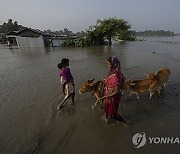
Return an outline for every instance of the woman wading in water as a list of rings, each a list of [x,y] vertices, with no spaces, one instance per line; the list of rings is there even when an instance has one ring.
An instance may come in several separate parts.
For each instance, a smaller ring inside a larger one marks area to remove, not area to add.
[[[118,109],[121,98],[121,94],[123,79],[123,77],[121,73],[120,66],[120,61],[115,57],[109,57],[107,63],[108,61],[108,67],[110,70],[110,71],[107,77],[104,81],[105,85],[105,92],[104,97],[100,98],[104,100],[104,104],[105,116],[104,121],[107,123],[111,121],[112,120],[117,120],[124,123],[128,123],[118,114]]]

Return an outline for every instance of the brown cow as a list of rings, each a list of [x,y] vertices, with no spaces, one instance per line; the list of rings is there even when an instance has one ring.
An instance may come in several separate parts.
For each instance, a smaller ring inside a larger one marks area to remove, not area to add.
[[[90,80],[86,80],[82,87],[79,89],[79,93],[82,94],[88,92],[92,92],[92,94],[96,97],[96,101],[94,105],[92,105],[92,109],[95,109],[98,103],[101,102],[101,109],[102,107],[102,103],[100,99],[103,95],[104,93],[104,82],[102,81],[98,81],[94,83],[95,78],[94,80],[94,78]]]
[[[156,80],[158,84],[159,85],[163,85],[161,86],[165,87],[165,85],[169,78],[171,71],[170,73],[170,69],[166,68],[163,68],[159,70],[154,74],[152,73],[147,73],[146,75],[147,79]]]
[[[169,78],[171,71],[170,73],[170,69],[166,68],[163,68],[159,70],[154,74],[152,73],[147,73],[146,76],[146,78],[152,80],[152,81],[156,81],[157,82],[156,89],[156,91],[157,89],[160,96],[160,90],[165,87],[165,85]]]
[[[140,100],[139,94],[143,92],[149,91],[150,95],[150,98],[148,99],[151,99],[153,95],[153,92],[157,82],[150,79],[146,79],[142,80],[133,80],[135,81],[129,80],[124,83],[123,90],[127,90],[128,89],[130,90],[130,94],[127,96],[131,96],[134,92],[136,95],[138,100],[139,98]]]

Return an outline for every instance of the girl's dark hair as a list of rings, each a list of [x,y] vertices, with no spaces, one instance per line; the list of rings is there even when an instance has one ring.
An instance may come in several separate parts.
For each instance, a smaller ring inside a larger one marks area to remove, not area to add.
[[[112,57],[109,57],[108,60],[111,64],[112,62]]]
[[[60,63],[56,66],[60,69],[64,68],[63,67],[63,64],[61,63]]]
[[[68,63],[69,63],[69,59],[63,58],[61,61],[62,64],[65,65]]]

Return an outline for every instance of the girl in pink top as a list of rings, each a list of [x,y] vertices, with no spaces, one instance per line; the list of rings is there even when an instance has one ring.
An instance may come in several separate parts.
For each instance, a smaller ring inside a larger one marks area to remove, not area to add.
[[[59,72],[60,78],[60,80],[63,86],[63,93],[65,94],[65,98],[64,99],[58,108],[59,109],[61,109],[66,100],[71,97],[72,99],[72,103],[74,103],[75,91],[73,77],[70,70],[69,65],[69,59],[64,58],[60,61],[62,62],[58,64],[58,68],[60,69],[60,74]]]

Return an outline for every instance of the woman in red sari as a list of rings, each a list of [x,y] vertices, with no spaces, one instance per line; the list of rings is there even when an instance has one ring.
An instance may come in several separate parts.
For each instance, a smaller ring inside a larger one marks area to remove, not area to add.
[[[118,113],[118,109],[121,98],[121,86],[123,81],[122,80],[122,76],[120,68],[120,61],[115,57],[110,57],[108,60],[108,66],[110,70],[110,71],[107,78],[105,80],[105,93],[103,98],[101,99],[104,99],[104,107],[106,118],[105,117],[105,122],[108,123],[108,121],[113,119],[122,122],[126,123],[126,122]]]

